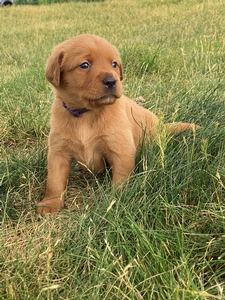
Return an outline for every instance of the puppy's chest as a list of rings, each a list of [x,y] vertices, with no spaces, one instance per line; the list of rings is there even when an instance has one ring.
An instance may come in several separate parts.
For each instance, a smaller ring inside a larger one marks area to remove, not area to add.
[[[76,160],[81,162],[88,166],[88,167],[92,168],[93,162],[96,161],[96,162],[103,159],[107,147],[106,142],[104,138],[104,136],[101,132],[93,130],[93,128],[87,127],[83,128],[79,128],[73,133],[73,137],[70,141],[70,147],[72,151],[73,155]]]

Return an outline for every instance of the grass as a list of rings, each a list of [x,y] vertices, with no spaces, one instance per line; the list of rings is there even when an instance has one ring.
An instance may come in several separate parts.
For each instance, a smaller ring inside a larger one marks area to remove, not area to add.
[[[0,175],[0,216],[1,222],[0,241],[0,299],[178,299],[225,299],[225,201],[224,183],[225,175],[225,115],[224,44],[225,8],[222,0],[173,0],[109,1],[86,3],[79,2],[36,6],[17,6],[0,9],[2,29],[0,43],[1,64],[0,107],[1,162]],[[74,166],[67,192],[66,209],[54,216],[39,218],[35,213],[35,205],[42,197],[45,189],[47,152],[47,138],[49,130],[49,112],[53,96],[51,88],[44,78],[45,63],[54,45],[79,33],[93,33],[105,37],[120,50],[124,68],[124,93],[133,98],[142,95],[146,100],[145,106],[153,111],[166,121],[184,120],[202,125],[201,131],[185,133],[172,138],[162,137],[152,146],[144,145],[137,158],[137,164],[132,184],[118,194],[110,189],[110,174],[106,173],[97,179],[93,174],[83,174]]]

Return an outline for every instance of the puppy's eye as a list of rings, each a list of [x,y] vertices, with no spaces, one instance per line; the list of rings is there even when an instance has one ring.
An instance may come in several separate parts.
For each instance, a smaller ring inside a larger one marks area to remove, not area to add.
[[[90,64],[87,62],[85,62],[83,63],[79,66],[81,69],[89,69],[90,68]]]
[[[112,62],[112,66],[113,68],[117,68],[118,65],[117,62]]]

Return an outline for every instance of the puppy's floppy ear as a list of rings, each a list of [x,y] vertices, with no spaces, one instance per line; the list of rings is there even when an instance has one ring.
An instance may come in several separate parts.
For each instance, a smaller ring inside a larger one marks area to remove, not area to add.
[[[60,83],[61,68],[61,64],[63,59],[64,54],[63,51],[59,51],[55,50],[52,54],[47,61],[45,73],[46,78],[53,86],[58,87],[59,87]]]

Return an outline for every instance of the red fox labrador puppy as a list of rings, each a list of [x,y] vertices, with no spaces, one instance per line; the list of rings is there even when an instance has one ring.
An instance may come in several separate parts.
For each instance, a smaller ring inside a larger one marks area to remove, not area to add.
[[[82,165],[96,173],[103,171],[107,165],[112,171],[112,184],[116,186],[123,182],[133,170],[135,163],[135,157],[143,135],[151,140],[157,131],[158,117],[148,110],[140,106],[130,99],[123,95],[121,82],[123,78],[121,59],[115,47],[103,38],[93,35],[83,34],[66,41],[55,47],[47,62],[46,71],[46,78],[54,86],[55,98],[52,106],[51,117],[51,128],[49,136],[48,171],[46,194],[43,200],[37,204],[37,212],[43,215],[59,211],[64,205],[64,194],[73,158]],[[183,123],[174,124],[164,124],[169,132],[177,133],[192,128],[195,124]]]

